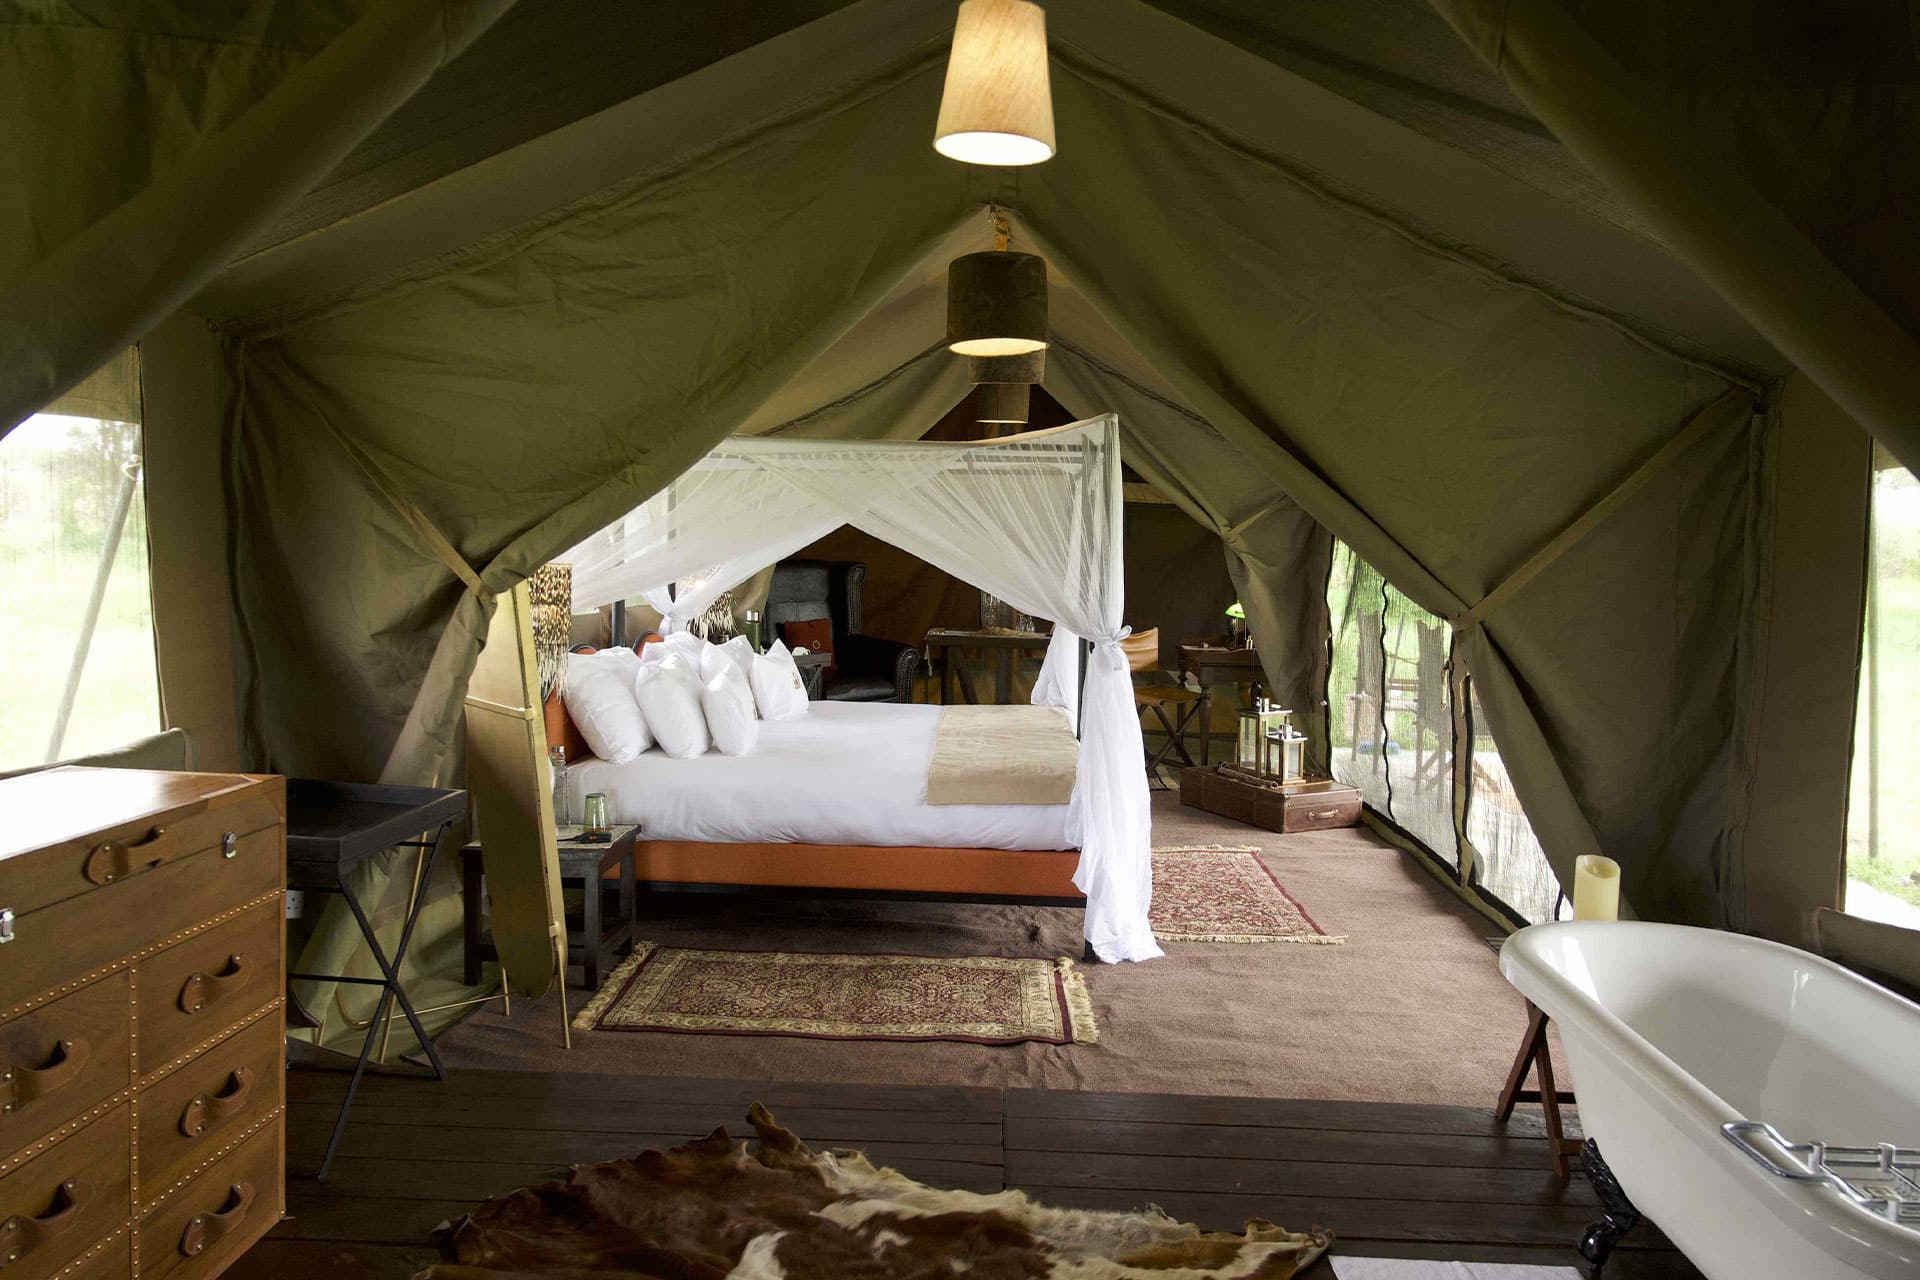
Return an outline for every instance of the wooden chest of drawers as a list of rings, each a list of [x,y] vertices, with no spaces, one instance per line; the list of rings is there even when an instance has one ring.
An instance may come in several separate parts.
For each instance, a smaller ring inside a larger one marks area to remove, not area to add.
[[[284,1208],[283,892],[285,795],[280,778],[66,768],[0,781],[0,1272],[6,1280],[133,1280],[164,1276],[195,1280],[216,1276],[279,1220]]]

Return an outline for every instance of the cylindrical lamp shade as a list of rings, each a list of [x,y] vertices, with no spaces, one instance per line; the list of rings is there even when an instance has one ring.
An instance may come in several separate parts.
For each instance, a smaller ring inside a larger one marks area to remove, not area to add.
[[[968,380],[973,383],[1020,383],[1036,385],[1043,381],[1046,351],[1042,349],[1018,355],[993,357],[981,356],[966,357]]]
[[[1017,167],[1045,161],[1054,154],[1055,140],[1043,9],[1029,0],[964,0],[958,12],[934,143],[940,153],[967,164]]]
[[[1047,344],[1047,287],[1045,261],[1036,255],[999,251],[988,251],[961,256],[949,263],[947,344],[955,353],[967,356],[1019,356],[1044,349]]]
[[[985,424],[1006,424],[1023,425],[1028,422],[1030,385],[1025,383],[981,383],[974,388],[976,421]]]

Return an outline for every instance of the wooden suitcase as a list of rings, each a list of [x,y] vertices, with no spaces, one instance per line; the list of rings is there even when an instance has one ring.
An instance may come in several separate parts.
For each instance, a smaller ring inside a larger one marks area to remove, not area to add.
[[[1229,766],[1194,766],[1181,771],[1181,803],[1275,832],[1292,833],[1352,826],[1359,822],[1362,802],[1359,790],[1329,779],[1312,779],[1291,783],[1272,783],[1243,774]]]
[[[274,777],[63,768],[0,781],[0,1253],[8,1280],[216,1276],[276,1223],[284,1209],[284,1051],[282,1037],[284,782]]]

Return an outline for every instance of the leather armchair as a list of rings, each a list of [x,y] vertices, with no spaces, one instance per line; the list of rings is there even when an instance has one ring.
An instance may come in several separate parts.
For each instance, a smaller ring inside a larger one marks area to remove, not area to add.
[[[913,678],[922,656],[911,645],[861,634],[861,593],[867,566],[857,561],[794,560],[782,561],[774,570],[763,617],[771,632],[783,635],[785,623],[828,619],[833,639],[834,671],[823,683],[822,697],[832,700],[911,702]]]

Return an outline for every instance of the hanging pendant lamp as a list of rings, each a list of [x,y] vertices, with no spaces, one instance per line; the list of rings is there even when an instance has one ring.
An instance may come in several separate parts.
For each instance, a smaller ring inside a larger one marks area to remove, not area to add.
[[[1050,89],[1044,11],[1031,0],[963,0],[959,7],[934,142],[937,152],[964,163],[995,166],[1023,166],[1046,161],[1056,152]]]
[[[1028,422],[1030,383],[1013,383],[986,382],[975,385],[975,418],[979,423],[994,425],[1023,425]]]
[[[977,356],[967,357],[967,377],[971,383],[1011,383],[1038,384],[1043,381],[1046,351],[1042,349],[1019,355],[991,357]]]
[[[965,356],[1017,356],[1043,350],[1047,344],[1047,289],[1045,261],[1036,255],[1004,251],[986,251],[955,258],[949,266],[947,339],[950,350]]]

